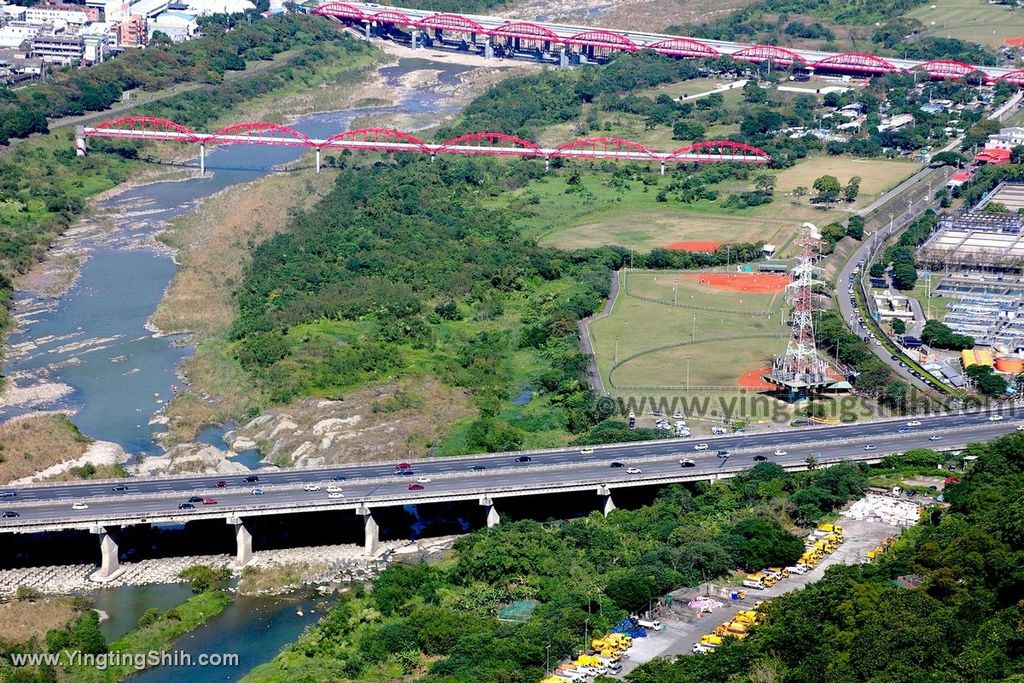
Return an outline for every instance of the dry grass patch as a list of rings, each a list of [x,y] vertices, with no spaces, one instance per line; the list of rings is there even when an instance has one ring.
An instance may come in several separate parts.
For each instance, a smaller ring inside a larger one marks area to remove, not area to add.
[[[9,421],[0,427],[0,484],[32,475],[48,467],[65,461],[79,458],[85,451],[90,442],[64,414],[50,414]]]
[[[253,247],[285,229],[290,210],[308,208],[332,188],[335,175],[331,173],[298,172],[289,174],[271,175],[251,183],[232,187],[204,202],[200,209],[179,219],[161,240],[178,250],[178,259],[181,265],[151,321],[162,330],[169,332],[189,331],[204,336],[226,331],[233,317],[231,294],[241,275]]]
[[[778,173],[776,189],[777,193],[788,193],[800,186],[811,189],[815,179],[823,175],[834,175],[844,186],[853,176],[858,176],[862,179],[858,201],[849,207],[856,208],[867,205],[882,193],[894,187],[921,168],[920,164],[908,161],[901,161],[824,156],[806,159],[799,162],[794,166]]]
[[[34,638],[40,643],[44,642],[47,631],[62,628],[73,620],[77,614],[75,600],[66,596],[56,598],[41,598],[30,601],[14,601],[0,605],[0,642],[25,643]]]

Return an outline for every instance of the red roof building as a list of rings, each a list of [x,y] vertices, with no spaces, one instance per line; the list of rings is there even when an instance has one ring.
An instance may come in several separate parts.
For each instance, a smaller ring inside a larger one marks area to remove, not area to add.
[[[1005,149],[984,149],[974,156],[974,163],[979,164],[984,164],[1001,165],[1010,163],[1011,159],[1011,150]]]

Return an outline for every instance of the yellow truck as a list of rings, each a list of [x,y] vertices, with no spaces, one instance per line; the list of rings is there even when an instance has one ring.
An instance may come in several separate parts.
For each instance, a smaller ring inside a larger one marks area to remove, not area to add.
[[[771,585],[766,582],[766,576],[762,573],[759,572],[748,576],[744,579],[743,584],[744,587],[761,590]]]
[[[760,613],[755,610],[740,610],[737,614],[733,621],[753,625],[757,625],[762,623],[764,618]]]
[[[835,533],[839,535],[843,535],[843,531],[842,527],[836,524],[832,524],[822,523],[817,528],[818,530],[823,531],[830,533]]]
[[[699,642],[694,645],[692,651],[697,654],[701,654],[709,652],[723,643],[723,638],[712,634],[701,635]]]
[[[742,639],[747,637],[750,625],[739,621],[734,621],[719,625],[713,631],[713,635],[721,637],[734,637],[738,639]]]
[[[763,571],[765,574],[775,576],[777,580],[780,580],[789,577],[790,573],[788,569],[784,567],[770,567]]]

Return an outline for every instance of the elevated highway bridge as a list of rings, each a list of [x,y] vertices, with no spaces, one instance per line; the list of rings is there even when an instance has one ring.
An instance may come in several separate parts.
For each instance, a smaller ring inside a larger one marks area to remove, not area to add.
[[[5,535],[88,529],[100,537],[101,565],[94,578],[101,581],[118,574],[117,528],[159,524],[182,524],[202,520],[223,520],[235,527],[237,566],[244,566],[252,556],[252,537],[244,524],[247,518],[353,510],[353,522],[362,519],[366,552],[373,554],[380,539],[374,509],[472,500],[484,507],[489,526],[499,522],[501,501],[523,496],[546,496],[576,492],[594,492],[594,506],[606,513],[613,509],[615,490],[733,477],[764,459],[792,471],[806,470],[808,457],[825,467],[840,462],[878,462],[887,455],[918,447],[953,450],[1015,431],[1022,417],[1008,410],[945,414],[916,418],[920,424],[908,429],[906,419],[792,429],[760,434],[736,434],[706,439],[676,439],[597,446],[590,452],[567,448],[409,461],[409,474],[396,474],[396,463],[366,463],[307,469],[259,470],[259,482],[247,482],[242,475],[167,476],[98,482],[40,484],[10,489],[15,495],[0,499],[0,506],[19,515],[0,519],[0,548]],[[215,499],[217,503],[182,509],[178,506],[191,497]],[[680,459],[692,460],[692,466],[681,467]],[[329,486],[342,490],[331,496]],[[254,486],[263,492],[253,495]]]

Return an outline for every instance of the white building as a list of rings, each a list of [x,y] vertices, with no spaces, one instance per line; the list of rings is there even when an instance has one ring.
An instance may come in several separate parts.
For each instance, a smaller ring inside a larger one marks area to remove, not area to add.
[[[189,7],[189,11],[199,16],[203,16],[221,13],[240,13],[251,9],[255,9],[255,4],[249,0],[180,0]]]
[[[1018,146],[1024,145],[1024,127],[1001,128],[999,133],[990,135],[985,146],[986,149],[1011,149]]]
[[[72,26],[82,26],[89,23],[89,17],[85,9],[75,9],[67,7],[59,7],[44,5],[37,5],[26,8],[25,19],[29,22],[53,24],[60,24]]]
[[[48,63],[66,65],[81,61],[84,56],[84,41],[81,36],[64,34],[39,34],[32,40],[32,52],[34,56]]]
[[[148,23],[148,34],[151,41],[155,32],[165,33],[173,42],[182,42],[188,40],[198,32],[198,25],[195,15],[178,11],[167,11],[162,13],[154,20]]]
[[[0,6],[0,12],[2,12],[3,18],[6,21],[24,21],[27,8],[26,6],[15,5],[4,5]]]
[[[109,53],[111,43],[109,35],[109,24],[102,22],[97,22],[92,24],[82,31],[83,49],[83,59],[94,64],[100,63],[104,61]]]
[[[13,21],[0,28],[0,47],[5,47],[12,48],[20,46],[25,40],[30,41],[44,29],[42,24],[17,21]]]

